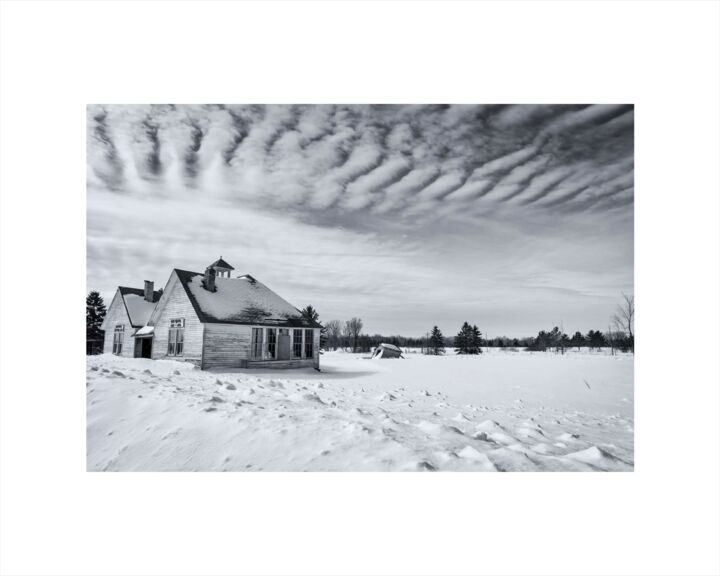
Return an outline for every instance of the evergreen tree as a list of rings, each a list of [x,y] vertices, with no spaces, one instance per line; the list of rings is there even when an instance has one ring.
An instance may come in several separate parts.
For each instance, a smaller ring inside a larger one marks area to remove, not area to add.
[[[306,318],[314,322],[318,322],[319,316],[318,312],[314,308],[311,304],[301,310],[301,314]]]
[[[442,333],[438,327],[434,326],[431,332],[430,339],[430,348],[431,354],[437,355],[441,355],[445,353],[444,342],[444,337]]]
[[[470,325],[466,322],[464,322],[461,329],[454,339],[454,345],[456,354],[467,354],[467,350],[469,346],[470,342],[470,335],[471,329]]]
[[[471,326],[468,322],[464,322],[460,331],[454,340],[456,354],[478,354],[482,351],[480,349],[481,341],[481,335],[476,326]]]
[[[570,339],[566,333],[562,332],[560,336],[560,344],[561,352],[564,354],[566,348],[568,348],[570,344]]]
[[[321,324],[319,320],[319,314],[315,308],[311,304],[301,310],[301,314],[306,318],[311,321],[316,323]],[[327,331],[326,327],[321,325],[320,334],[320,348],[326,348],[328,339]]]
[[[547,348],[549,340],[549,334],[544,330],[539,332],[537,336],[527,348],[534,351],[545,351]]]
[[[573,336],[570,341],[570,345],[578,348],[585,345],[586,343],[585,337],[583,336],[581,332],[577,331],[576,332]]]
[[[482,353],[481,346],[482,342],[481,337],[481,333],[476,325],[473,325],[471,330],[470,343],[470,347],[469,354],[478,354]]]
[[[592,348],[599,348],[604,346],[607,344],[604,336],[601,331],[590,330],[587,335],[588,345]]]
[[[90,291],[86,298],[86,352],[92,354],[98,350],[102,351],[102,344],[97,341],[102,341],[104,337],[104,331],[100,328],[107,312],[103,299],[97,291]]]

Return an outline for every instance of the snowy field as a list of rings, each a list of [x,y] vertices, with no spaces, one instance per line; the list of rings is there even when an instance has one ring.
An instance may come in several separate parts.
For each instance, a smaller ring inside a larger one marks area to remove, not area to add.
[[[631,471],[633,467],[633,355],[572,350],[564,355],[491,350],[479,356],[434,357],[411,353],[404,359],[371,360],[355,354],[331,352],[321,356],[322,374],[314,370],[205,372],[180,362],[119,358],[111,355],[89,356],[87,362],[87,468],[94,471],[299,471],[312,470],[323,471]]]

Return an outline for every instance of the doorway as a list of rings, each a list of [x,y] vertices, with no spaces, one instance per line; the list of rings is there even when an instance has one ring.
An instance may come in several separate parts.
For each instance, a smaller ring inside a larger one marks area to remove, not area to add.
[[[289,331],[288,329],[279,329],[278,345],[278,349],[277,360],[289,360],[291,351],[291,343]]]
[[[141,350],[140,357],[145,358],[152,359],[152,338],[140,338],[141,344]]]

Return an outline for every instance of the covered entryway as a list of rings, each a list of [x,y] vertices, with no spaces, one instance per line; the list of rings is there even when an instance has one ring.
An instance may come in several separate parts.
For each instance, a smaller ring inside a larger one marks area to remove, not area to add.
[[[152,359],[152,350],[154,331],[154,326],[144,326],[137,331],[134,335],[135,340],[134,353],[134,357],[139,358],[145,358]]]

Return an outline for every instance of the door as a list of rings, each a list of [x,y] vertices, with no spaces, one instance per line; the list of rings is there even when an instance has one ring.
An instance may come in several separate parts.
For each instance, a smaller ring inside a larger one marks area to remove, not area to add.
[[[140,340],[142,341],[141,358],[152,358],[152,338],[144,338]]]
[[[277,360],[289,360],[291,356],[291,346],[289,330],[285,329],[281,329],[278,339],[278,353]]]

